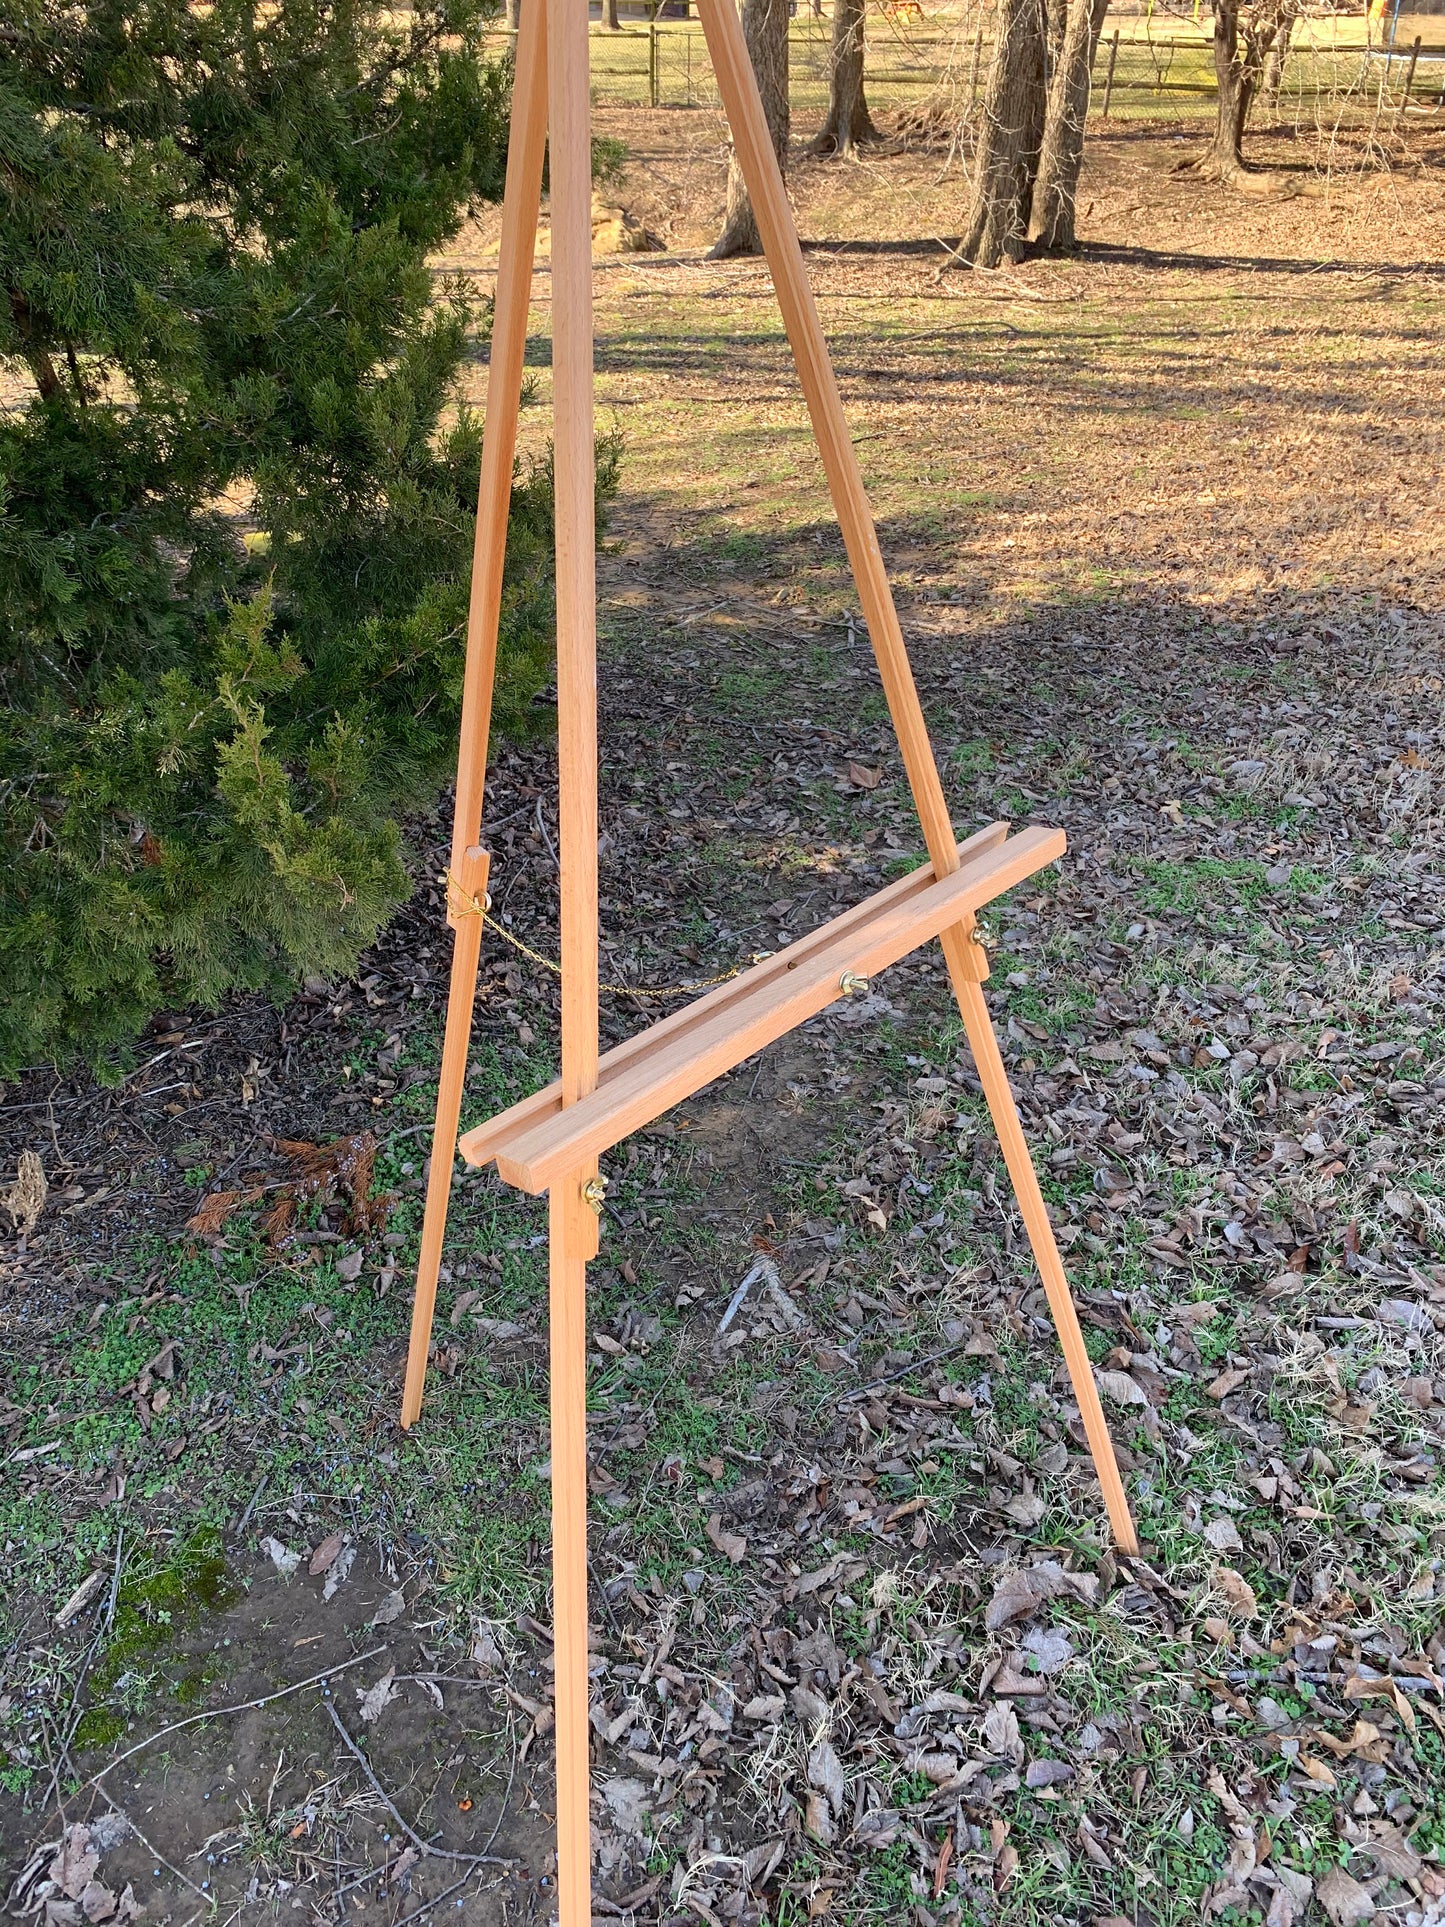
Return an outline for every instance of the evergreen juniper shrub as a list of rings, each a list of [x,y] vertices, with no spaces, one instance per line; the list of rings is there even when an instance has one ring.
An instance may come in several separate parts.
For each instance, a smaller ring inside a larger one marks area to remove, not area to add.
[[[104,1073],[125,1063],[137,1030],[158,1010],[348,969],[409,888],[399,819],[433,798],[454,761],[480,430],[458,391],[483,316],[463,281],[437,285],[427,258],[503,186],[509,71],[485,53],[479,0],[419,0],[406,15],[365,0],[17,0],[0,46],[0,1068],[83,1056]],[[539,463],[514,484],[500,656],[497,728],[516,735],[549,720],[535,698],[552,674],[551,477]],[[600,500],[613,485],[614,449],[599,459]]]

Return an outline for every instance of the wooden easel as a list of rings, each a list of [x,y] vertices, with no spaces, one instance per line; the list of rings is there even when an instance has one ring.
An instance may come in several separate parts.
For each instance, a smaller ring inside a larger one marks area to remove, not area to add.
[[[555,1689],[560,1927],[590,1927],[587,1644],[585,1268],[599,1247],[599,1155],[928,940],[939,937],[974,1059],[1059,1334],[1116,1541],[1133,1554],[1136,1536],[1081,1330],[981,988],[989,967],[974,926],[978,910],[1064,852],[1063,832],[1035,827],[1013,837],[1002,823],[956,842],[780,171],[776,164],[734,0],[698,0],[721,99],[748,186],[931,862],[828,924],[599,1057],[593,367],[588,19],[584,0],[528,0],[520,25],[487,396],[448,903],[455,946],[401,1424],[411,1426],[420,1413],[478,970],[489,859],[479,840],[504,553],[543,158],[550,128],[561,930],[561,1078],[459,1140],[463,1156],[531,1194],[548,1193]]]

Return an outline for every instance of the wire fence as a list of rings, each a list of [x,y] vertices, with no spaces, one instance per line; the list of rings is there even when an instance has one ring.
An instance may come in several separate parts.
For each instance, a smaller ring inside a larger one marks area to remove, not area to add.
[[[1424,32],[1386,47],[1366,45],[1359,15],[1302,19],[1268,75],[1254,121],[1320,126],[1404,121],[1405,114],[1438,114],[1445,110],[1445,16],[1419,20]],[[987,85],[994,6],[979,3],[960,14],[930,16],[910,0],[870,6],[867,24],[867,95],[875,115],[903,116],[905,122],[965,120]],[[1120,121],[1212,118],[1217,94],[1209,15],[1157,13],[1147,1],[1135,14],[1111,14],[1099,39],[1093,73],[1090,117]],[[661,108],[714,107],[718,98],[701,28],[691,19],[660,19],[591,35],[592,87],[598,101]],[[790,28],[790,94],[793,111],[805,122],[827,108],[831,21],[801,0]]]

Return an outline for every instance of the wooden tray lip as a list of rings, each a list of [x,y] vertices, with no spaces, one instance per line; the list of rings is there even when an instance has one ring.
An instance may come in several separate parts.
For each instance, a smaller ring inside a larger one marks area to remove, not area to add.
[[[599,1087],[620,1073],[635,1056],[660,1048],[665,1040],[705,1022],[714,1011],[736,1000],[744,980],[770,967],[776,974],[820,947],[825,936],[863,921],[881,903],[904,900],[937,880],[933,864],[926,862],[861,901],[745,972],[636,1032],[603,1055],[599,1063]],[[561,1083],[557,1079],[465,1133],[458,1143],[463,1159],[477,1168],[495,1159],[497,1144],[520,1127],[524,1117],[537,1122],[561,1110]],[[959,868],[1006,841],[1012,826],[1006,821],[994,821],[957,844]]]
[[[724,1009],[735,1013],[740,1027],[747,1021],[750,1007],[777,1001],[779,989],[800,965],[815,977],[822,961],[839,974],[854,953],[864,951],[882,924],[908,914],[911,922],[935,895],[948,903],[969,890],[979,871],[1006,871],[1026,856],[1031,868],[999,885],[996,896],[1061,856],[1065,843],[1063,831],[1033,825],[1016,837],[1007,835],[1007,826],[992,826],[960,847],[960,867],[939,878],[926,863],[720,987],[606,1053],[599,1064],[599,1088],[580,1104],[592,1108],[607,1095],[608,1085],[625,1078],[630,1085],[646,1060],[676,1047],[693,1030],[704,1033]],[[458,1145],[464,1158],[474,1166],[497,1159],[509,1167],[502,1175],[533,1191],[531,1162],[541,1149],[526,1139],[552,1125],[561,1115],[560,1085],[554,1082],[465,1134]],[[931,932],[898,954],[905,955],[931,937]],[[633,1124],[614,1143],[640,1126]],[[716,1069],[703,1082],[725,1073]],[[973,907],[965,906],[959,914],[970,915]],[[837,998],[825,998],[818,1011]]]

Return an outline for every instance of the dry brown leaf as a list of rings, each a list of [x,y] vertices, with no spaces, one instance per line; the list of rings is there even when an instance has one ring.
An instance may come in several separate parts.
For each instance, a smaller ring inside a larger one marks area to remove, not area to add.
[[[1220,1373],[1204,1388],[1206,1396],[1216,1401],[1221,1401],[1245,1382],[1249,1375],[1248,1368],[1231,1368]]]
[[[1056,1560],[1046,1560],[1026,1569],[1014,1569],[1003,1574],[997,1582],[985,1614],[986,1630],[993,1632],[1016,1620],[1032,1616],[1045,1601],[1056,1597],[1072,1597],[1091,1604],[1097,1595],[1099,1582],[1096,1575],[1068,1572]]]
[[[1030,1528],[1039,1523],[1047,1509],[1047,1501],[1026,1480],[1024,1490],[1009,1500],[1003,1508],[1004,1514],[1016,1523],[1026,1528]]]
[[[341,1551],[344,1543],[343,1535],[333,1532],[324,1538],[315,1549],[311,1556],[308,1569],[312,1576],[317,1576],[328,1571]]]
[[[1334,1927],[1354,1927],[1360,1922],[1371,1917],[1376,1911],[1374,1902],[1366,1889],[1342,1869],[1334,1866],[1321,1878],[1316,1889],[1316,1898],[1325,1911]]]
[[[395,1667],[390,1667],[370,1689],[357,1689],[360,1717],[365,1724],[373,1724],[397,1696],[394,1685]]]
[[[1357,1720],[1352,1734],[1348,1737],[1337,1737],[1322,1729],[1311,1730],[1308,1736],[1312,1744],[1321,1746],[1335,1757],[1342,1760],[1358,1754],[1364,1756],[1381,1738],[1380,1730],[1369,1721]]]
[[[1081,1819],[1076,1835],[1077,1840],[1087,1859],[1100,1870],[1113,1871],[1113,1860],[1104,1843],[1087,1821]]]
[[[786,1702],[782,1696],[777,1694],[765,1695],[759,1694],[750,1699],[742,1709],[742,1716],[753,1721],[773,1723],[779,1718],[785,1709]]]
[[[1095,1377],[1100,1390],[1118,1406],[1147,1406],[1149,1401],[1146,1392],[1128,1372],[1115,1370],[1096,1370]]]
[[[833,1820],[828,1800],[820,1790],[810,1790],[806,1797],[804,1824],[806,1832],[822,1846],[831,1846],[834,1838]]]
[[[709,1519],[705,1528],[707,1536],[716,1549],[736,1565],[742,1561],[747,1551],[747,1541],[742,1536],[722,1530],[720,1514],[714,1513]]]
[[[932,1887],[933,1896],[936,1901],[943,1893],[954,1850],[954,1833],[950,1827],[939,1850],[935,1866]]]
[[[64,1602],[55,1614],[54,1623],[57,1628],[63,1628],[79,1614],[100,1589],[105,1579],[105,1572],[97,1570],[91,1572]]]
[[[810,1786],[825,1796],[835,1817],[841,1813],[846,1787],[842,1764],[830,1742],[825,1737],[811,1748],[807,1758],[807,1779]]]
[[[1232,1613],[1247,1619],[1254,1619],[1258,1617],[1257,1597],[1253,1589],[1238,1571],[1225,1565],[1217,1566],[1213,1575],[1213,1584],[1227,1601]]]
[[[1379,1871],[1394,1879],[1418,1881],[1424,1869],[1425,1861],[1410,1845],[1403,1830],[1395,1823],[1378,1818],[1370,1822],[1370,1849]]]
[[[100,1855],[90,1844],[90,1832],[84,1824],[77,1824],[70,1829],[48,1871],[48,1876],[68,1899],[77,1899],[94,1877],[99,1865]]]
[[[892,1808],[882,1808],[867,1813],[859,1820],[853,1836],[859,1844],[875,1851],[885,1851],[897,1839],[902,1823],[900,1814]]]
[[[1016,1572],[1005,1576],[996,1586],[985,1615],[986,1630],[993,1632],[1016,1620],[1032,1616],[1043,1602],[1044,1595],[1029,1586],[1027,1574]]]
[[[18,1232],[26,1234],[33,1230],[45,1205],[49,1188],[40,1155],[31,1149],[24,1149],[18,1157],[16,1182],[0,1196],[0,1203],[8,1212]]]
[[[990,1707],[984,1719],[982,1732],[983,1742],[991,1757],[1008,1760],[1015,1767],[1023,1765],[1024,1751],[1017,1715],[1012,1704],[1004,1700],[997,1700]]]

